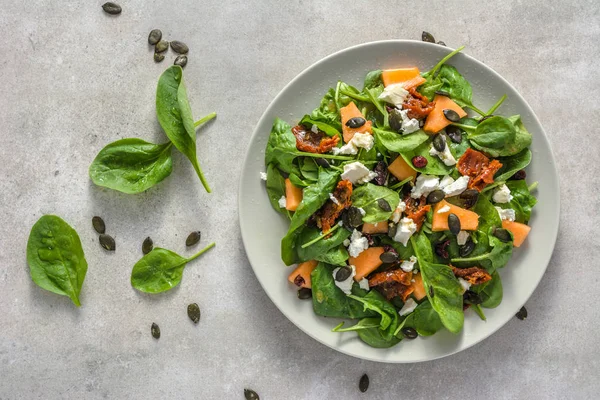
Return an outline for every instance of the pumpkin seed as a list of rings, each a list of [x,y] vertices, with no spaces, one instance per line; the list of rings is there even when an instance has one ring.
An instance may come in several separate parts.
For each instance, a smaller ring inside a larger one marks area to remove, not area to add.
[[[155,46],[155,52],[157,53],[161,53],[167,51],[169,46],[169,42],[165,40],[160,40]]]
[[[383,210],[387,212],[391,212],[392,210],[390,205],[388,201],[383,198],[381,198],[377,200],[378,204],[379,207]]]
[[[462,131],[457,127],[451,125],[445,128],[446,133],[454,143],[461,143],[462,141]]]
[[[380,260],[384,263],[393,263],[397,262],[399,258],[398,254],[392,251],[388,251],[383,253],[380,255]]]
[[[244,395],[246,400],[260,400],[259,396],[258,395],[254,390],[248,389],[244,389]]]
[[[156,62],[160,62],[164,60],[165,56],[164,54],[155,52],[154,55],[154,61]]]
[[[402,130],[402,124],[403,120],[401,115],[400,110],[394,108],[394,109],[389,112],[389,124],[392,130],[399,132]]]
[[[144,255],[145,255],[152,251],[153,247],[153,240],[149,237],[148,237],[143,241],[142,246],[142,251]]]
[[[434,136],[433,142],[433,146],[438,152],[442,152],[444,151],[446,147],[446,143],[444,137],[440,134],[438,134]]]
[[[414,339],[418,337],[418,333],[417,332],[414,328],[410,327],[406,327],[401,329],[402,334],[408,339]]]
[[[199,322],[201,314],[200,309],[197,303],[192,303],[187,306],[187,313],[189,318],[196,324]]]
[[[187,56],[183,55],[179,55],[176,59],[175,58],[174,65],[178,65],[182,68],[184,68],[187,64],[188,60]]]
[[[186,54],[190,51],[189,50],[188,46],[184,43],[180,41],[175,40],[170,43],[172,50],[179,54]]]
[[[433,286],[430,286],[429,289],[429,294],[430,298],[434,298],[434,294],[435,295]]]
[[[441,201],[445,198],[445,192],[442,190],[437,190],[431,191],[427,197],[427,203],[430,204],[435,204]]]
[[[100,234],[104,234],[105,232],[105,224],[102,218],[98,216],[94,216],[92,220],[92,223],[94,228],[96,232]]]
[[[476,304],[481,304],[483,301],[479,294],[475,293],[474,291],[468,290],[463,294],[463,299],[467,304],[478,305]]]
[[[424,31],[422,33],[422,41],[425,42],[435,43],[436,42],[433,35],[428,32]]]
[[[362,224],[362,214],[357,207],[350,207],[345,212],[342,217],[342,221],[345,226],[350,229],[356,228]]]
[[[196,244],[200,241],[201,237],[201,232],[199,231],[194,231],[189,234],[186,240],[186,246],[192,246]]]
[[[388,227],[388,235],[389,237],[394,238],[396,234],[398,228],[396,224],[390,223]]]
[[[448,216],[448,225],[450,232],[457,236],[460,231],[461,231],[461,225],[460,220],[456,214],[452,213],[451,212]]]
[[[317,164],[318,165],[324,168],[329,168],[330,166],[329,162],[326,159],[322,158],[316,158],[315,161]]]
[[[162,34],[161,30],[157,29],[154,29],[149,33],[148,42],[151,45],[156,45],[162,38]]]
[[[369,384],[369,378],[367,374],[365,374],[360,378],[359,385],[359,390],[364,393],[365,392],[368,390]]]
[[[468,209],[473,207],[477,202],[479,196],[479,192],[475,189],[468,189],[459,195],[459,197],[463,202],[464,207]]]
[[[366,120],[364,118],[360,117],[352,117],[354,118],[350,118],[345,124],[347,126],[351,128],[358,128],[362,126],[366,123]]]
[[[437,44],[444,46],[446,46],[445,42],[441,41],[438,41]]]
[[[452,122],[458,122],[460,121],[460,117],[457,112],[451,109],[444,109],[443,112],[445,118]]]
[[[516,313],[516,317],[520,320],[524,320],[527,318],[528,314],[527,310],[524,306]]]
[[[312,290],[309,288],[302,288],[298,290],[297,294],[298,298],[303,300],[312,298]]]
[[[507,230],[503,228],[496,228],[494,231],[494,236],[503,242],[508,242],[512,241],[512,238],[508,230]]]
[[[352,272],[352,269],[348,266],[344,266],[346,267],[341,267],[337,272],[335,278],[336,281],[340,282],[344,281],[349,278]]]
[[[460,246],[459,249],[459,254],[461,257],[465,257],[469,255],[474,249],[475,248],[475,244],[471,238],[472,237],[469,237],[464,245]]]
[[[99,241],[102,247],[106,250],[111,251],[115,251],[116,247],[115,240],[109,235],[105,234],[101,234],[99,237]]]
[[[103,3],[102,7],[104,11],[105,12],[112,15],[117,15],[121,13],[122,11],[122,7],[117,4],[112,2],[108,2],[104,4]]]
[[[160,338],[160,330],[159,326],[155,323],[153,322],[151,326],[151,333],[153,337],[153,338],[158,339]]]
[[[433,93],[447,97],[450,97],[450,94],[448,92],[441,90],[437,90]]]

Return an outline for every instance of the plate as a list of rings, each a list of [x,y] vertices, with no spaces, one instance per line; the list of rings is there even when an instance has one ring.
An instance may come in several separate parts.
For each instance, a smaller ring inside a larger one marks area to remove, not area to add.
[[[280,241],[287,231],[289,223],[286,218],[272,209],[260,173],[265,171],[264,152],[274,118],[279,117],[293,125],[318,105],[324,93],[340,79],[356,87],[361,87],[366,73],[371,70],[415,66],[426,72],[453,49],[444,46],[416,41],[392,40],[367,43],[348,48],[328,56],[309,67],[292,80],[273,100],[260,119],[253,133],[242,171],[239,192],[239,215],[242,238],[250,262],[258,280],[269,297],[284,315],[298,327],[316,340],[338,351],[358,358],[387,363],[405,363],[425,361],[447,356],[466,349],[488,337],[509,321],[532,294],[543,276],[552,253],[557,236],[559,219],[559,190],[556,166],[548,139],[539,121],[529,105],[510,84],[492,69],[464,53],[456,55],[450,61],[472,85],[474,99],[477,106],[487,111],[503,94],[509,96],[498,112],[503,115],[520,114],[525,125],[533,135],[532,162],[527,169],[528,182],[539,181],[537,196],[539,201],[534,210],[530,223],[532,230],[524,245],[515,251],[509,264],[500,271],[504,289],[503,303],[495,309],[486,309],[487,322],[481,321],[474,312],[466,312],[463,332],[457,335],[444,330],[430,337],[407,340],[389,349],[377,349],[364,344],[354,332],[338,333],[330,332],[341,320],[321,317],[313,313],[311,302],[297,299],[295,287],[286,281],[292,267],[286,267],[280,259]]]

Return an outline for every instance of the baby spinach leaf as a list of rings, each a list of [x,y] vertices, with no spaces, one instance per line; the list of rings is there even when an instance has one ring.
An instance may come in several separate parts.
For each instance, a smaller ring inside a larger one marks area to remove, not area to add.
[[[276,168],[270,163],[267,168],[267,174],[266,189],[270,202],[272,206],[276,211],[288,216],[290,219],[291,216],[288,210],[280,207],[279,202],[280,198],[285,195],[285,180],[277,168]]]
[[[341,117],[336,104],[335,95],[335,89],[330,88],[321,101],[320,105],[310,114],[310,120],[317,121],[325,123],[335,128],[338,132],[342,130]]]
[[[119,140],[108,145],[99,152],[89,168],[89,174],[94,184],[130,194],[142,192],[157,184],[170,175],[172,171],[171,142],[163,144],[153,144],[137,138],[128,138]]]
[[[472,89],[470,84],[458,71],[454,66],[444,64],[440,68],[437,78],[443,85],[437,90],[441,90],[450,94],[450,98],[462,107],[472,107]]]
[[[495,181],[506,181],[518,171],[528,166],[531,162],[532,154],[530,150],[527,148],[512,156],[499,158],[498,161],[502,163],[502,166],[494,176]]]
[[[473,211],[479,215],[479,221],[478,230],[479,230],[487,234],[490,228],[495,227],[501,227],[502,224],[501,219],[497,211],[494,206],[490,201],[487,195],[480,194],[474,207]]]
[[[354,207],[362,208],[366,213],[363,217],[363,222],[372,223],[388,220],[391,216],[392,212],[396,209],[400,201],[398,193],[385,187],[376,185],[369,183],[367,183],[355,189],[352,194],[352,203]],[[386,211],[381,208],[378,203],[378,199],[384,199],[389,203],[391,211]]]
[[[87,270],[87,264],[78,234],[71,226],[59,217],[54,215],[44,215],[32,226],[27,245],[27,259],[32,280],[40,287],[51,292],[69,297],[76,306],[80,306],[79,296]]]
[[[302,249],[303,244],[308,243],[323,236],[321,231],[318,229],[305,227],[298,236],[296,247],[299,261],[301,262],[316,259],[321,255],[327,253],[330,249],[337,248],[344,240],[350,236],[351,232],[343,228],[340,228],[334,231],[329,237],[323,238],[314,243]]]
[[[371,328],[369,329],[365,329],[357,330],[357,334],[361,340],[372,347],[377,348],[389,348],[394,346],[399,343],[401,339],[393,335],[393,331],[391,335],[389,330],[383,330],[376,328]]]
[[[378,86],[383,85],[382,74],[382,70],[375,70],[367,73],[364,82],[363,90],[374,88]]]
[[[382,236],[380,239],[382,245],[387,245],[393,247],[397,252],[400,260],[408,260],[411,256],[415,255],[412,246],[406,246],[406,247],[402,244],[394,241],[393,239],[388,236]]]
[[[304,179],[314,182],[318,181],[318,166],[313,159],[307,157],[302,159],[300,170]]]
[[[211,191],[209,186],[198,163],[196,152],[196,135],[193,117],[189,103],[185,86],[183,80],[183,71],[180,66],[174,65],[166,70],[159,79],[156,95],[156,110],[158,121],[168,137],[178,150],[182,152],[191,162],[206,191],[210,193]]]
[[[500,276],[497,271],[493,272],[491,280],[480,285],[474,286],[471,289],[480,295],[483,301],[481,306],[487,308],[494,308],[498,306],[501,302],[503,297],[503,289]]]
[[[437,312],[433,308],[429,300],[426,299],[416,307],[416,309],[405,318],[399,328],[408,327],[414,328],[420,336],[431,336],[443,328],[443,325]],[[396,335],[401,332],[398,328]]]
[[[516,131],[515,140],[513,145],[513,149],[509,155],[517,154],[524,149],[529,147],[532,142],[532,136],[525,127],[521,119],[520,115],[515,115],[508,118],[514,125]]]
[[[309,115],[305,115],[300,122],[300,124],[305,126],[310,129],[315,124],[319,130],[326,133],[330,137],[337,136],[341,139],[341,135],[339,131],[333,126],[321,121],[312,120]]]
[[[508,188],[509,188],[513,197],[509,204],[513,206],[519,205],[521,212],[521,214],[517,216],[517,222],[526,223],[529,221],[533,207],[537,204],[537,200],[530,192],[525,180],[513,180],[505,182]]]
[[[382,348],[388,348],[393,346],[399,342],[400,338],[396,337],[395,333],[399,325],[399,318],[398,313],[393,305],[386,300],[379,292],[372,290],[363,297],[352,295],[347,296],[363,303],[365,310],[371,310],[379,314],[379,327],[372,327],[368,329],[361,329],[356,331],[360,339],[373,347]]]
[[[381,322],[381,318],[375,317],[371,317],[369,318],[364,318],[354,325],[349,327],[343,328],[344,322],[335,327],[331,332],[345,332],[362,330],[364,329],[379,328]]]
[[[527,131],[520,120],[520,116],[516,115],[509,118],[498,116],[494,116],[479,123],[474,131],[470,132],[468,136],[472,146],[491,155],[493,157],[502,157],[511,156],[517,154],[529,146],[532,140],[531,134]]]
[[[488,252],[474,256],[463,258],[453,258],[451,261],[453,265],[460,266],[479,266],[485,269],[490,273],[494,272],[499,268],[504,267],[512,256],[513,246],[512,240],[509,242],[503,242],[492,234],[494,228],[490,228],[487,235],[489,243],[490,249]]]
[[[292,171],[292,163],[298,155],[298,152],[296,148],[296,140],[291,131],[291,126],[284,121],[278,118],[276,118],[273,125],[266,148],[265,161],[267,165],[272,164],[288,174]]]
[[[342,245],[337,246],[337,247],[330,249],[323,253],[319,254],[314,257],[315,260],[323,262],[329,264],[337,266],[343,266],[347,265],[347,260],[349,259],[349,255],[347,249]]]
[[[404,135],[391,131],[375,128],[373,130],[376,140],[380,142],[387,150],[399,153],[406,152],[410,152],[429,139],[429,136],[424,131],[420,130],[410,134]]]
[[[413,150],[400,153],[407,163],[416,170],[424,174],[435,175],[448,175],[452,171],[453,167],[446,166],[437,156],[430,155],[429,152],[432,146],[432,140],[428,139]],[[426,166],[422,168],[416,168],[412,163],[412,158],[416,156],[424,156],[428,161]]]
[[[190,258],[185,258],[169,250],[161,248],[155,248],[150,252],[142,257],[134,266],[131,275],[131,283],[134,288],[145,293],[158,293],[170,290],[181,282],[183,271],[186,264],[203,254],[215,246],[215,243],[212,243]]]

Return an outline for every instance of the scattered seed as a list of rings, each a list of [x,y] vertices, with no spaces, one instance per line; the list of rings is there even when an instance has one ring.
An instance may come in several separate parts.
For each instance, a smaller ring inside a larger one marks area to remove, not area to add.
[[[391,212],[392,210],[390,205],[388,201],[383,198],[381,198],[377,200],[378,204],[379,207],[383,210],[387,212]]]
[[[360,117],[352,117],[354,118],[350,118],[345,124],[347,126],[351,128],[358,128],[362,126],[366,123],[366,120],[364,118]]]
[[[258,395],[254,390],[248,389],[244,389],[244,395],[246,400],[260,400],[259,396]]]
[[[186,240],[186,246],[190,247],[196,244],[200,241],[201,237],[201,232],[199,231],[194,231],[189,234]]]
[[[451,109],[444,109],[443,112],[445,118],[452,122],[458,122],[460,121],[460,117],[457,112]]]
[[[429,292],[430,298],[434,298],[434,294],[435,295],[433,286],[430,286],[429,288]]]
[[[142,246],[142,251],[144,255],[145,255],[152,251],[153,247],[153,240],[149,237],[148,237],[143,241]]]
[[[167,51],[169,46],[169,42],[165,40],[160,40],[155,46],[155,52],[157,53],[161,53]]]
[[[424,156],[416,156],[412,158],[412,164],[417,168],[423,168],[427,165],[428,161]]]
[[[448,225],[450,232],[454,234],[454,235],[458,235],[461,229],[461,225],[460,220],[456,214],[452,213],[451,212],[448,216]]]
[[[437,44],[444,46],[446,46],[445,42],[441,41],[438,41]]]
[[[298,290],[297,294],[298,298],[302,300],[311,299],[312,297],[312,290],[309,288],[302,288]]]
[[[170,43],[170,45],[173,51],[179,54],[186,54],[190,51],[189,50],[188,46],[184,43],[180,41],[175,40]]]
[[[402,130],[402,124],[403,120],[401,115],[400,110],[393,108],[389,113],[389,122],[391,129],[397,132],[398,132]]]
[[[390,251],[386,251],[380,255],[380,260],[384,263],[394,263],[398,261],[399,257],[397,253],[395,252]]]
[[[177,65],[183,68],[187,65],[188,60],[187,56],[183,55],[178,55],[180,56],[177,56],[174,62],[174,65]]]
[[[189,318],[196,324],[199,322],[201,314],[200,309],[197,303],[192,303],[187,306],[187,313]]]
[[[153,338],[158,339],[160,338],[160,330],[159,326],[155,323],[153,322],[151,326],[151,333],[153,337]]]
[[[468,209],[473,207],[477,202],[479,196],[479,192],[475,189],[468,189],[459,195],[459,197],[463,202],[463,206]]]
[[[475,244],[471,238],[472,237],[469,237],[464,245],[460,246],[459,249],[459,254],[461,257],[465,257],[469,255],[474,249],[475,248]]]
[[[481,304],[483,301],[480,296],[480,295],[473,291],[469,290],[467,290],[463,295],[463,301],[467,303],[467,304],[478,305],[476,304]]]
[[[335,278],[336,281],[340,282],[344,281],[349,278],[352,272],[352,269],[348,266],[344,266],[346,267],[341,267],[337,272]]]
[[[369,378],[367,374],[365,374],[360,378],[359,385],[359,390],[364,393],[365,392],[368,390],[369,384]]]
[[[164,60],[165,56],[164,54],[155,52],[154,55],[154,61],[158,63]]]
[[[156,45],[162,38],[162,34],[161,30],[157,29],[154,29],[149,33],[148,42],[151,45]]]
[[[461,143],[462,141],[462,133],[461,129],[455,126],[449,125],[451,126],[446,127],[446,133],[454,143]]]
[[[105,232],[105,224],[102,218],[98,216],[94,216],[92,220],[92,223],[94,228],[96,232],[100,234],[104,234]]]
[[[414,339],[418,337],[418,333],[417,332],[414,328],[410,327],[406,327],[401,329],[402,334],[408,339]]]
[[[519,170],[509,179],[514,180],[521,180],[525,179],[527,175],[525,170]]]
[[[446,143],[444,138],[442,135],[438,134],[434,136],[433,142],[433,146],[438,152],[442,152],[444,151],[446,147]]]
[[[431,191],[427,197],[427,203],[430,204],[434,204],[438,203],[444,199],[445,197],[445,192],[442,190],[437,190]]]
[[[442,90],[438,90],[433,93],[440,95],[447,97],[450,97],[450,94],[447,92]]]
[[[524,305],[516,314],[516,317],[520,320],[524,320],[527,318],[528,314],[527,310]]]
[[[357,207],[350,207],[344,213],[342,217],[342,221],[345,227],[352,229],[356,228],[362,224],[362,214]]]
[[[115,251],[116,247],[115,240],[109,235],[105,234],[101,234],[99,237],[99,241],[102,247],[106,250],[111,251]]]
[[[422,41],[427,42],[434,43],[436,42],[433,35],[428,32],[424,31],[422,33]]]
[[[507,230],[503,228],[498,228],[494,230],[494,236],[503,242],[508,242],[512,241],[512,238],[508,230]]]
[[[318,165],[324,168],[329,168],[330,166],[329,162],[326,159],[322,158],[316,158],[315,161],[317,164]]]
[[[122,7],[117,4],[112,2],[108,2],[104,4],[103,3],[102,7],[104,11],[105,12],[112,15],[117,15],[121,13],[122,11]]]

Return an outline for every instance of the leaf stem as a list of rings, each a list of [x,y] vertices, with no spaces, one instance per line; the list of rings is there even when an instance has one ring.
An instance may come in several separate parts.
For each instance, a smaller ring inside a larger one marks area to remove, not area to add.
[[[486,115],[490,115],[494,113],[506,99],[508,95],[504,94],[488,111],[486,114]]]
[[[355,331],[359,330],[375,328],[379,328],[380,324],[379,323],[375,324],[374,323],[366,325],[365,324],[361,325],[357,324],[347,328],[342,328],[343,324],[344,326],[344,321],[332,329],[332,332],[344,332]]]
[[[473,131],[477,129],[475,126],[468,125],[464,124],[456,123],[451,123],[451,125],[456,126],[467,131]]]
[[[480,305],[478,304],[477,304],[473,306],[473,309],[478,316],[479,316],[481,320],[486,321],[486,318],[484,313]]]
[[[539,183],[540,182],[537,181],[533,182],[530,186],[529,184],[528,189],[530,192],[538,188]]]
[[[319,236],[312,240],[302,245],[301,248],[303,248],[303,249],[312,245],[316,243],[338,229],[340,226],[340,224],[337,224],[332,228],[325,234],[321,233]]]
[[[203,249],[194,255],[187,259],[187,262],[189,262],[195,259],[203,254],[212,248],[215,247],[215,242],[211,243]]]
[[[195,122],[194,123],[194,127],[198,127],[198,126],[203,124],[213,119],[217,116],[216,112],[213,112]]]
[[[466,105],[466,107],[471,109],[476,112],[482,116],[485,116],[489,114],[487,114],[483,111],[474,106],[475,105],[469,104],[470,105]]]
[[[197,174],[207,193],[211,193],[211,189],[199,165],[197,160],[195,160],[197,161],[192,163]]]
[[[334,101],[336,105],[338,113],[339,111],[340,113],[340,107],[341,109],[339,102],[339,93],[342,81],[338,81],[336,87],[334,97]]]
[[[465,47],[466,46],[461,46],[447,55],[438,62],[434,68],[430,71],[429,72],[430,75],[434,75],[437,70],[451,58],[455,55],[462,51]]]
[[[480,193],[483,193],[492,189],[506,183],[505,181],[497,181],[485,187]]]
[[[340,156],[325,154],[312,153],[306,152],[302,152],[298,151],[297,154],[299,156],[303,156],[317,158],[324,158],[338,160],[349,161],[354,159],[352,157],[344,156]]]
[[[356,100],[366,102],[370,102],[370,100],[368,97],[357,94],[347,91],[343,89],[340,89],[340,93],[341,93]]]
[[[391,190],[396,190],[400,188],[410,181],[415,177],[411,176],[401,181],[390,187],[388,188]]]

